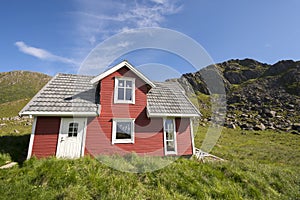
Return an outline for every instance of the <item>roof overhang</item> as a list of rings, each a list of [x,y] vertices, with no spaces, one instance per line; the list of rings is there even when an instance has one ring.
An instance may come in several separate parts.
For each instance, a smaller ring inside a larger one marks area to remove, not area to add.
[[[197,117],[201,117],[201,115],[197,114],[176,114],[160,113],[151,113],[147,112],[147,114],[149,118],[162,117],[175,117],[188,118]]]
[[[135,68],[127,61],[122,61],[122,62],[118,64],[106,71],[92,79],[91,82],[93,84],[95,84],[107,76],[113,73],[121,68],[125,66],[127,67],[133,72],[140,78],[152,87],[155,87],[155,84],[140,72]]]
[[[65,117],[69,116],[84,117],[94,117],[98,116],[96,112],[44,112],[32,111],[30,112],[29,111],[25,112],[19,113],[20,116],[30,116],[28,115],[37,116],[61,116]]]

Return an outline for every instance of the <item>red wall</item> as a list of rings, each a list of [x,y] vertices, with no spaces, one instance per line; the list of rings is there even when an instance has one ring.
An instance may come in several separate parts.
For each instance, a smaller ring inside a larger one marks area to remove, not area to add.
[[[149,89],[145,82],[138,77],[127,68],[124,67],[101,80],[100,95],[101,112],[99,117],[93,118],[89,118],[87,127],[86,146],[85,153],[95,156],[102,154],[111,154],[115,153],[124,154],[132,152],[135,152],[139,154],[156,155],[164,156],[163,125],[163,118],[155,118],[149,119],[146,114],[147,97],[147,93]],[[135,118],[135,144],[112,144],[112,118]],[[135,84],[136,88],[135,93],[135,104],[114,104],[114,77],[118,76],[135,77]],[[191,155],[192,151],[189,124],[189,119],[185,119],[181,120],[179,118],[176,123],[179,129],[177,135],[178,155]]]
[[[176,126],[177,136],[176,134],[177,140],[177,149],[178,155],[191,155],[193,151],[190,129],[190,119],[188,118],[182,118],[180,119],[176,119],[175,124],[176,122]]]
[[[39,158],[44,157],[51,156],[55,156],[56,154],[57,141],[59,132],[61,118],[59,117],[37,117],[34,140],[33,145],[32,152],[32,156],[35,156]]]

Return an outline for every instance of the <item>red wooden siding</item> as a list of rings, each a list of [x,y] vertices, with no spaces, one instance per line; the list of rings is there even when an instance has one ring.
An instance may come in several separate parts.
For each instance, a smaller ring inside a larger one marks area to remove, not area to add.
[[[138,154],[142,154],[164,156],[163,125],[163,118],[155,118],[149,119],[146,114],[147,94],[149,87],[145,84],[146,83],[133,73],[126,67],[124,67],[102,79],[100,83],[100,96],[101,112],[99,117],[88,119],[86,138],[85,154],[90,154],[94,156],[101,154],[111,154],[115,153],[124,154],[132,152],[136,152]],[[135,118],[135,144],[112,144],[112,122],[113,118]],[[122,76],[135,78],[135,84],[136,88],[135,93],[135,104],[114,104],[114,86],[115,77],[120,77]],[[192,151],[189,124],[189,119],[183,119],[178,121],[178,134],[177,138],[178,146],[178,155],[191,155]]]
[[[35,133],[32,151],[32,155],[38,157],[38,158],[50,156],[55,156],[56,154],[57,141],[60,127],[60,123],[61,119],[60,117],[37,117],[36,127],[35,129]]]
[[[175,124],[176,122],[177,140],[177,151],[178,155],[192,155],[193,150],[192,143],[191,135],[190,130],[190,119],[188,118],[183,118],[179,119],[176,119]]]

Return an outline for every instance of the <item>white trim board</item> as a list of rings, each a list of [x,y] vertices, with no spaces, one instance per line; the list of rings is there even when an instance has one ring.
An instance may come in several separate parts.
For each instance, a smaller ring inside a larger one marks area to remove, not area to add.
[[[193,123],[191,117],[190,119],[190,133],[192,145],[192,150],[193,156],[195,154],[195,150],[194,137]]]
[[[179,117],[186,118],[197,117],[201,117],[200,115],[196,114],[176,114],[160,113],[152,113],[148,112],[148,109],[147,111],[148,117]]]
[[[31,111],[26,111],[28,112],[24,112],[20,115],[24,116],[24,115],[41,116],[55,116],[60,117],[68,116],[73,117],[71,116],[78,117],[94,117],[98,116],[96,112],[47,112]]]
[[[34,117],[33,121],[32,130],[30,137],[29,145],[28,150],[27,159],[30,159],[32,154],[33,145],[34,141],[35,132],[37,120],[37,117]]]
[[[83,157],[85,152],[86,139],[87,125],[87,118],[85,118],[84,123],[84,131],[83,129],[84,133],[83,131],[82,142],[81,157]]]
[[[92,79],[91,82],[92,84],[96,84],[96,83],[104,78],[109,75],[116,71],[125,66],[127,67],[133,72],[140,78],[152,87],[155,87],[155,84],[151,81],[145,76],[135,68],[127,61],[122,61],[122,62],[118,64],[106,71]]]

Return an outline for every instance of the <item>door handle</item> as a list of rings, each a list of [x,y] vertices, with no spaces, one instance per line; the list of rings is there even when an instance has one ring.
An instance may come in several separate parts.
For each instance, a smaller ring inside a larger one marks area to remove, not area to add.
[[[65,140],[64,137],[61,137],[61,142],[63,142]]]

